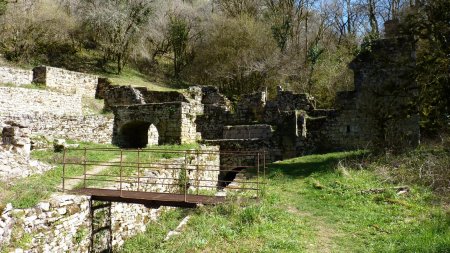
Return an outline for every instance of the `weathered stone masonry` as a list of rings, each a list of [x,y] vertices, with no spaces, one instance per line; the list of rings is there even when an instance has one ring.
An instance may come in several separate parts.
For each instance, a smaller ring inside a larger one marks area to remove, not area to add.
[[[371,46],[371,50],[359,55],[350,65],[355,74],[355,90],[350,92],[342,92],[338,94],[336,101],[336,111],[328,116],[327,120],[323,127],[322,144],[330,147],[340,147],[346,149],[366,148],[374,144],[378,145],[383,144],[389,147],[399,147],[418,146],[420,136],[418,108],[413,105],[418,98],[418,90],[413,75],[415,61],[413,44],[408,38],[400,37],[395,37],[376,41]]]
[[[150,125],[154,125],[158,131],[159,139],[159,144],[177,144],[192,143],[196,141],[198,137],[195,128],[194,118],[190,115],[195,115],[188,103],[180,102],[174,102],[172,103],[157,103],[141,105],[125,106],[121,106],[113,108],[115,116],[113,132],[113,144],[123,147],[130,147],[139,148],[146,147],[148,143],[148,133]]]
[[[45,84],[45,86],[63,93],[72,94],[76,94],[82,96],[91,97],[95,97],[97,86],[99,80],[98,76],[57,68],[45,66],[41,66],[33,69],[33,82],[38,83]]]
[[[213,88],[203,88],[204,114],[196,120],[198,130],[206,142],[221,146],[222,150],[268,150],[272,159],[278,160],[312,153],[339,150],[365,149],[378,145],[390,147],[413,147],[418,145],[420,137],[419,117],[413,101],[417,99],[417,86],[412,75],[415,62],[413,44],[408,38],[389,36],[389,38],[373,42],[369,50],[359,55],[350,65],[355,74],[355,90],[337,94],[335,109],[315,109],[315,102],[305,94],[297,94],[279,89],[276,98],[271,101],[266,99],[266,94],[261,92],[244,96],[233,110],[226,99],[212,99],[208,97],[221,98],[220,94]]]
[[[13,121],[18,122],[29,127],[31,131],[32,135],[50,136],[54,138],[61,138],[82,141],[100,143],[111,143],[112,133],[113,119],[100,115],[78,116],[64,116],[49,114],[40,114],[36,113],[34,114],[28,114],[16,115],[8,114],[4,115],[0,114],[0,127],[2,126],[2,122]]]
[[[97,76],[84,73],[76,72],[63,69],[45,66],[34,67],[34,70],[28,70],[6,67],[0,67],[0,83],[11,83],[19,86],[24,85],[28,85],[33,83],[38,83],[58,92],[66,94],[75,94],[88,97],[95,97],[97,88],[99,81],[105,81],[105,79],[101,79]]]
[[[197,87],[193,87],[188,90],[184,94],[175,92],[162,92],[148,91],[144,88],[135,88],[128,86],[122,86],[118,87],[114,87],[105,93],[105,104],[112,108],[114,115],[113,144],[123,147],[130,147],[139,148],[146,147],[149,142],[148,136],[159,135],[159,144],[178,144],[193,143],[202,138],[197,131],[195,122],[198,115],[203,114],[203,106],[201,103],[201,89]],[[157,133],[150,132],[156,130]]]
[[[98,115],[82,116],[81,99],[80,95],[64,95],[59,93],[42,90],[7,87],[0,87],[0,128],[8,121],[13,121],[29,127],[32,135],[40,135],[64,138],[82,141],[89,141],[101,143],[111,143],[113,120],[102,115]]]
[[[41,114],[50,113],[56,115],[78,116],[82,114],[81,97],[72,95],[64,95],[59,93],[42,90],[22,88],[4,87],[0,87],[0,115],[3,114],[20,115],[24,114],[43,113]]]
[[[8,84],[23,85],[28,85],[32,83],[33,79],[33,72],[30,70],[26,70],[14,68],[6,67],[0,67],[0,83]]]

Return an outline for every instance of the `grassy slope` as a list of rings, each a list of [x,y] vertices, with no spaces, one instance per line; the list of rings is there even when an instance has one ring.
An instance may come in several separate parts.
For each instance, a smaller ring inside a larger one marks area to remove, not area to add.
[[[430,204],[433,199],[432,193],[420,187],[413,187],[410,193],[399,195],[389,190],[383,193],[361,193],[368,189],[393,187],[380,179],[372,171],[337,168],[336,163],[342,159],[361,155],[360,152],[308,156],[278,163],[271,165],[268,175],[267,188],[260,204],[250,203],[235,203],[213,207],[203,207],[196,210],[175,210],[165,214],[162,220],[150,224],[146,232],[127,241],[122,251],[127,252],[352,252],[450,252],[450,216],[441,209]],[[163,239],[168,231],[175,228],[180,220],[188,214],[192,216],[182,234],[167,241]]]
[[[152,68],[151,75],[142,73],[130,64],[125,66],[121,74],[119,75],[115,73],[117,72],[115,62],[111,61],[102,68],[98,67],[98,60],[102,58],[100,52],[93,50],[81,50],[74,54],[66,55],[62,55],[57,59],[53,59],[49,62],[42,62],[36,59],[33,64],[29,63],[21,63],[9,62],[0,56],[0,65],[26,69],[31,69],[39,65],[49,65],[49,66],[62,68],[74,71],[88,73],[108,78],[116,85],[129,85],[137,87],[146,87],[150,90],[163,91],[171,91],[178,90],[180,85],[175,83],[168,77],[166,73],[170,73],[172,69],[172,61],[168,56],[158,58],[158,63]],[[26,88],[43,88],[30,85]],[[12,86],[7,84],[0,84],[0,86]]]
[[[119,75],[110,73],[97,73],[101,76],[107,77],[113,84],[120,85],[129,85],[137,87],[145,87],[150,90],[161,91],[174,91],[178,89],[172,87],[164,83],[159,80],[150,80],[148,77],[134,69],[129,68],[125,68],[123,72]]]

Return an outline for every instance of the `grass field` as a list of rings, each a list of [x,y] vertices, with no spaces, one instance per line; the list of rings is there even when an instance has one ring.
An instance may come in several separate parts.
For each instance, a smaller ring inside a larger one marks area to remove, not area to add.
[[[178,209],[165,213],[161,219],[150,224],[146,232],[127,241],[121,252],[162,252],[430,252],[443,253],[450,252],[450,213],[442,208],[433,193],[422,187],[409,185],[409,192],[400,195],[393,187],[398,186],[386,182],[373,171],[357,169],[339,162],[351,159],[362,160],[363,152],[347,152],[308,156],[272,164],[269,170],[266,189],[260,203],[237,201],[223,205],[187,210]],[[192,217],[181,234],[164,242],[165,235],[176,226],[187,214]]]

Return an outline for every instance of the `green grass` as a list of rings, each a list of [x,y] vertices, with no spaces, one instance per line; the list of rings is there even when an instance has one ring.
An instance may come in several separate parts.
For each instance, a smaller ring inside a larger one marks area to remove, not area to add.
[[[5,87],[22,88],[30,89],[45,90],[50,90],[49,88],[44,85],[35,83],[30,84],[18,85],[11,83],[0,83],[0,87]]]
[[[113,61],[108,62],[105,66],[101,67],[99,66],[98,62],[102,57],[101,51],[82,49],[74,54],[66,55],[61,54],[60,57],[50,59],[50,62],[41,62],[38,58],[31,62],[33,63],[26,64],[10,63],[13,67],[31,69],[39,65],[45,65],[62,68],[74,71],[92,74],[108,78],[116,85],[129,85],[137,87],[146,87],[150,90],[163,91],[174,91],[179,89],[181,85],[171,80],[167,73],[173,72],[172,61],[168,56],[158,57],[158,64],[155,64],[150,72],[146,74],[141,72],[130,64],[125,66],[120,75],[117,74],[116,63]],[[31,85],[27,88],[37,88]]]
[[[146,233],[128,240],[121,252],[148,252],[148,248],[155,252],[434,252],[438,253],[450,252],[450,215],[437,205],[431,204],[437,201],[433,193],[425,188],[410,185],[411,191],[405,194],[398,194],[392,189],[393,185],[380,178],[375,172],[368,170],[352,169],[350,165],[342,166],[338,161],[347,160],[357,160],[365,164],[364,152],[347,152],[308,156],[272,164],[268,173],[267,185],[259,204],[236,199],[230,203],[213,207],[203,207],[181,214],[178,210],[168,214],[164,219],[150,224]],[[177,226],[178,222],[187,214],[193,216],[181,234],[163,242],[166,233]],[[387,189],[381,193],[365,193],[368,189]]]
[[[136,87],[145,87],[150,90],[161,91],[177,91],[181,86],[173,82],[166,75],[172,68],[172,62],[166,57],[159,57],[158,62],[160,63],[155,65],[149,74],[142,73],[136,68],[130,65],[126,65],[123,69],[121,74],[117,74],[116,63],[111,61],[102,68],[99,68],[96,63],[99,56],[95,51],[85,50],[78,52],[78,61],[84,63],[79,63],[69,67],[71,69],[76,71],[87,72],[107,78],[115,85],[130,85]]]
[[[38,150],[32,152],[32,159],[39,160],[56,166],[55,168],[46,172],[41,175],[35,175],[22,179],[16,180],[9,184],[5,183],[0,184],[0,189],[4,194],[1,202],[5,204],[11,202],[15,208],[28,208],[36,205],[39,201],[47,198],[54,192],[58,191],[58,187],[62,181],[62,168],[61,164],[62,158],[62,153],[55,153],[51,150]],[[83,168],[78,166],[67,166],[66,169],[67,176],[74,176],[81,175],[83,171]],[[87,143],[81,143],[80,148],[85,148],[112,147],[111,145],[107,145]],[[69,160],[78,161],[83,154],[82,151],[77,151],[70,154],[66,159]],[[94,154],[89,158],[94,159],[110,160],[110,154],[104,153],[100,153],[98,154]]]
[[[179,89],[173,88],[168,84],[164,83],[160,80],[152,80],[147,76],[134,69],[126,67],[120,75],[115,74],[111,73],[98,73],[102,76],[106,77],[115,85],[130,85],[136,87],[145,87],[150,90],[161,91],[175,91]]]

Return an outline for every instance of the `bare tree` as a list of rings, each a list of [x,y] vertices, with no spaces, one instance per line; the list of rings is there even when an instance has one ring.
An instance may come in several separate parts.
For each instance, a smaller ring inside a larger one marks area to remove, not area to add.
[[[63,46],[70,51],[70,45],[67,46],[70,32],[75,25],[73,20],[63,11],[60,8],[56,1],[50,0],[42,0],[38,1],[24,0],[25,1],[8,2],[8,7],[3,15],[0,16],[0,48],[8,60],[19,61],[28,61],[34,56],[38,56],[45,61],[49,53],[56,50],[59,46]]]
[[[131,46],[137,39],[144,25],[146,25],[151,13],[153,1],[141,0],[91,0],[82,5],[83,11],[83,20],[84,26],[92,34],[104,53],[104,63],[110,58],[115,59],[117,66],[117,73],[120,74],[129,55]]]
[[[261,1],[257,0],[213,0],[213,1],[218,8],[229,17],[237,17],[243,15],[247,15],[251,17],[257,17],[260,13],[261,8],[262,6]]]

